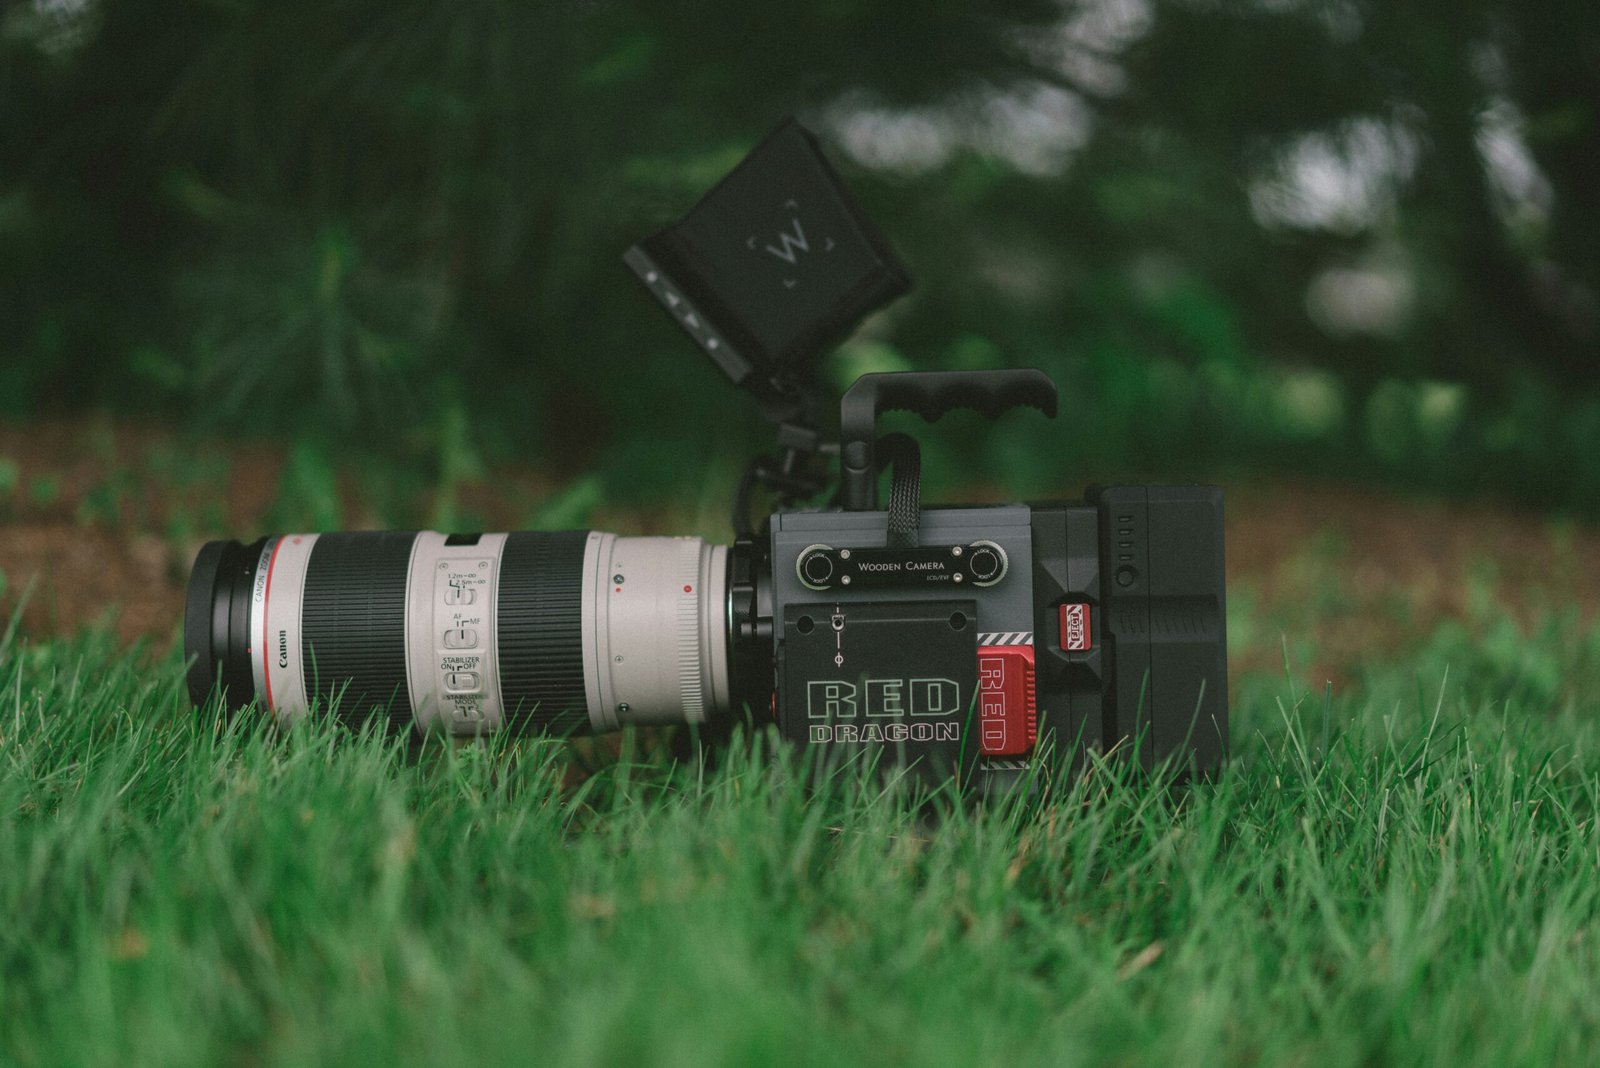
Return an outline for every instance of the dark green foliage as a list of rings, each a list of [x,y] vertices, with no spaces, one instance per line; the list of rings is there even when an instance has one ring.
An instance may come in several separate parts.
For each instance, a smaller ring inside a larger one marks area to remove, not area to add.
[[[686,459],[661,470],[663,436],[687,457],[713,450],[742,457],[766,438],[754,415],[639,291],[616,261],[625,245],[681,211],[786,112],[822,131],[856,190],[912,266],[920,286],[831,364],[837,379],[877,366],[1044,366],[1063,380],[1071,434],[1006,429],[986,451],[975,427],[954,426],[943,477],[964,482],[1032,457],[1012,479],[1064,489],[1084,475],[1139,468],[1183,475],[1249,465],[1372,475],[1469,492],[1488,489],[1587,510],[1600,505],[1600,406],[1592,357],[1600,348],[1600,256],[1591,176],[1600,171],[1594,4],[1308,2],[1304,4],[1010,0],[1003,3],[686,4],[203,0],[38,2],[0,13],[0,412],[95,403],[184,414],[221,432],[309,432],[342,448],[358,440],[460,479],[459,456],[538,456],[557,469],[599,465],[630,496],[684,492],[700,470]],[[1291,179],[1320,166],[1310,194]]]

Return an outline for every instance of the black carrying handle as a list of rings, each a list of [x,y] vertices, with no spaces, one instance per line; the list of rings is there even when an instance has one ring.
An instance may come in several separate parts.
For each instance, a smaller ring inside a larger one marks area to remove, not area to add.
[[[1057,388],[1048,375],[1037,369],[1020,370],[877,373],[862,375],[845,393],[841,401],[841,479],[840,502],[846,511],[877,510],[876,422],[881,411],[900,410],[915,412],[931,423],[956,408],[972,409],[992,420],[1014,407],[1034,407],[1053,419],[1057,408]]]

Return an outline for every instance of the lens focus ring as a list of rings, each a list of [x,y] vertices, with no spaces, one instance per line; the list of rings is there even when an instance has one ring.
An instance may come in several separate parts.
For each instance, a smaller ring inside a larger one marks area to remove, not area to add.
[[[500,682],[507,723],[511,729],[550,732],[587,730],[591,722],[586,714],[582,625],[583,575],[587,531],[551,533],[524,532],[507,535],[500,571],[497,629],[499,637]]]

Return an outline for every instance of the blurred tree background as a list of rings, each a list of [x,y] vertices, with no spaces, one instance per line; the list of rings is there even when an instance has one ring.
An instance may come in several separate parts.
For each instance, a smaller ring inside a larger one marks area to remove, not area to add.
[[[827,366],[836,385],[872,369],[1043,366],[1063,386],[1063,428],[1018,416],[984,439],[972,423],[927,438],[944,479],[971,482],[1002,465],[1018,492],[1069,492],[1083,474],[1211,475],[1295,470],[1499,496],[1590,514],[1600,510],[1600,6],[1586,0],[1326,0],[928,0],[837,0],[807,4],[330,0],[15,0],[0,7],[0,414],[13,419],[95,407],[182,420],[206,433],[314,440],[324,452],[396,456],[446,480],[529,457],[556,471],[596,469],[609,489],[643,498],[683,491],[769,442],[756,414],[660,312],[618,262],[624,247],[678,215],[786,113],[811,126],[918,279],[914,293],[875,317]]]

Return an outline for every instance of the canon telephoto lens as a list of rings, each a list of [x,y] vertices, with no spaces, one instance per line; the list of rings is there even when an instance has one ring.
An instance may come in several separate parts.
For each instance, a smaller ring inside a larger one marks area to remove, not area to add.
[[[218,693],[230,709],[255,703],[286,726],[319,706],[355,726],[379,717],[391,729],[477,734],[503,729],[558,733],[612,730],[629,723],[698,722],[729,707],[729,614],[727,549],[693,537],[622,537],[597,531],[448,534],[432,532],[375,532],[277,535],[246,545],[233,541],[208,542],[197,556],[188,591],[185,629],[189,694],[198,707]]]

